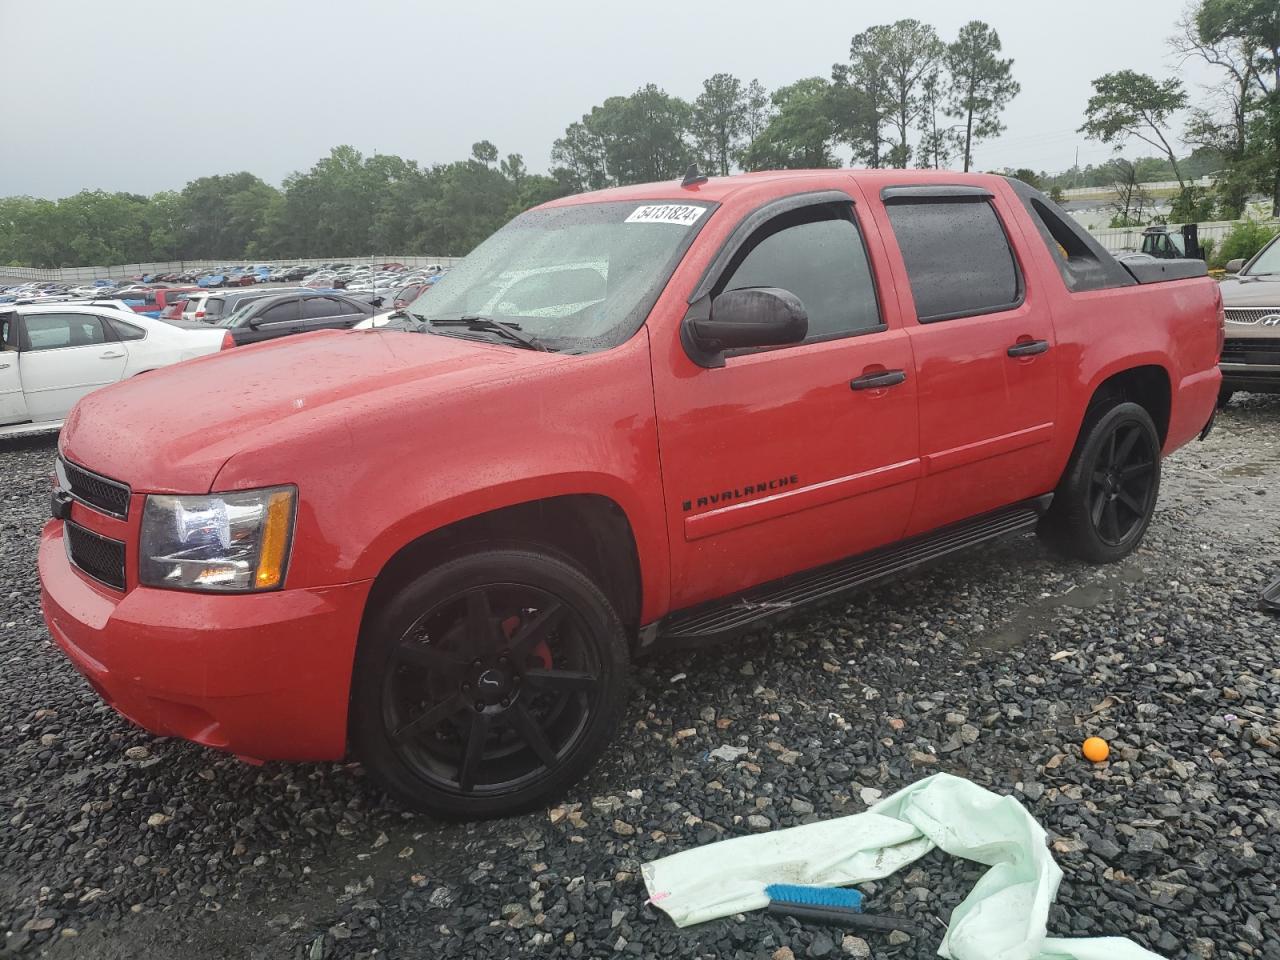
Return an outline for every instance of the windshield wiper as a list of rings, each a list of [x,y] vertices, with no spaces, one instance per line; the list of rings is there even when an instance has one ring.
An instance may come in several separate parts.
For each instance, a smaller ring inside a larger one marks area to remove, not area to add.
[[[519,325],[506,323],[489,317],[477,315],[469,315],[456,318],[431,320],[431,326],[463,326],[470,330],[494,332],[526,348],[549,353],[549,348],[535,337],[522,331]]]
[[[426,317],[420,314],[410,312],[403,307],[390,312],[383,326],[389,326],[396,323],[409,328],[414,332],[425,332],[429,330],[430,324]]]

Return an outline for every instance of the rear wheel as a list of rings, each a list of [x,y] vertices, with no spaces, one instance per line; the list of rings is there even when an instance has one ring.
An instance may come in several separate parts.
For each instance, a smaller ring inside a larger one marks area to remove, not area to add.
[[[604,750],[625,706],[628,657],[624,629],[605,596],[583,573],[560,559],[530,550],[503,549],[476,551],[446,563],[412,580],[371,617],[357,657],[352,704],[352,738],[355,752],[377,782],[410,808],[450,816],[487,817],[514,814],[544,804],[580,777]]]
[[[1042,535],[1065,554],[1092,562],[1113,562],[1130,554],[1141,543],[1154,512],[1160,481],[1160,439],[1148,411],[1136,403],[1122,402],[1092,409],[1086,419],[1081,438],[1041,526]]]
[[[1218,408],[1225,408],[1233,398],[1235,392],[1236,391],[1224,388],[1220,390],[1218,398]]]

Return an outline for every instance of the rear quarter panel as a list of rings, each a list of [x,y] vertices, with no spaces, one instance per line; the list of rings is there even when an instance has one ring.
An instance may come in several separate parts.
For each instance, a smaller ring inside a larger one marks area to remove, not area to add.
[[[1205,277],[1074,293],[1068,291],[1049,251],[1016,195],[1005,185],[1026,260],[1036,271],[1051,303],[1060,378],[1058,422],[1068,428],[1059,431],[1055,456],[1059,474],[1065,468],[1090,401],[1104,381],[1118,373],[1141,366],[1158,366],[1168,375],[1171,392],[1170,421],[1163,449],[1166,456],[1198,435],[1214,412],[1221,376],[1218,369],[1221,297],[1216,281]]]

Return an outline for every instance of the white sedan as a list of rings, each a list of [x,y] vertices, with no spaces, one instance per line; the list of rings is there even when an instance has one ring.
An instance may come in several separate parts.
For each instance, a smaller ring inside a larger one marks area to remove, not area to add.
[[[67,304],[45,304],[0,309],[0,437],[59,429],[76,401],[93,390],[154,369],[212,353],[235,345],[226,331],[201,323],[188,324],[154,319],[106,306]]]

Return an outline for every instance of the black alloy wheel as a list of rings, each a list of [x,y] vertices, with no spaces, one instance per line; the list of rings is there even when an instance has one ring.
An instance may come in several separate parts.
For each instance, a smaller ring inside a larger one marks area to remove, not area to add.
[[[1088,411],[1077,444],[1039,529],[1040,534],[1061,552],[1076,558],[1097,563],[1114,562],[1130,554],[1139,545],[1154,514],[1159,491],[1161,445],[1159,435],[1148,411],[1136,402],[1113,400],[1096,404]]]
[[[1100,445],[1090,479],[1090,519],[1099,538],[1109,546],[1119,547],[1140,527],[1144,526],[1152,509],[1156,487],[1159,453],[1153,438],[1141,422],[1120,420],[1109,432],[1105,443]]]
[[[578,778],[603,749],[625,703],[626,642],[619,622],[604,596],[580,571],[555,557],[533,552],[503,550],[474,553],[445,564],[412,582],[392,600],[376,628],[379,633],[362,641],[353,696],[353,741],[362,760],[383,786],[412,807],[448,815],[501,816],[536,806]]]

